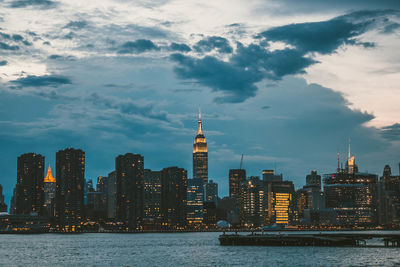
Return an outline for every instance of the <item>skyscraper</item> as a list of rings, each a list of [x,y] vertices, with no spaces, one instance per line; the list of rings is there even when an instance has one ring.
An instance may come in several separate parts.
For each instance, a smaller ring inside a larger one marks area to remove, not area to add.
[[[108,174],[107,183],[107,218],[112,219],[116,218],[116,204],[117,200],[116,195],[117,188],[116,183],[116,172],[114,171]]]
[[[102,218],[107,218],[107,203],[108,199],[107,197],[108,189],[107,190],[108,182],[107,180],[109,178],[106,176],[99,176],[97,180],[97,182],[96,191],[100,194],[99,213],[98,215]]]
[[[355,157],[350,155],[350,142],[349,147],[348,159],[345,170],[338,168],[337,173],[325,174],[324,177],[324,191],[326,203],[326,208],[332,208],[336,214],[336,223],[343,225],[372,225],[376,223],[377,195],[377,184],[378,178],[376,174],[362,173],[358,173],[358,167],[355,163]]]
[[[56,187],[56,182],[52,174],[50,164],[45,178],[44,179],[45,204],[48,216],[54,216],[55,211],[54,209],[55,205]]]
[[[160,209],[161,193],[161,171],[153,171],[149,169],[145,169],[144,172],[144,214],[145,226],[148,228],[159,228],[161,221]]]
[[[19,158],[18,156],[17,169],[17,182],[16,189],[15,204],[16,214],[29,214],[32,212],[36,212],[40,215],[43,215],[45,211],[44,205],[45,199],[43,179],[44,175],[44,169],[45,159],[42,155],[33,153],[22,154]]]
[[[162,227],[169,229],[182,229],[186,226],[187,186],[187,172],[185,169],[176,167],[170,167],[164,168],[161,172],[161,205]]]
[[[187,220],[189,225],[199,225],[202,223],[203,219],[203,206],[204,196],[203,189],[204,189],[203,185],[203,181],[199,179],[188,179],[187,190]]]
[[[7,206],[5,202],[4,201],[3,189],[1,185],[0,186],[0,212],[7,212]]]
[[[127,153],[127,154],[117,156],[115,163],[116,176],[117,192],[117,206],[116,215],[118,220],[124,223],[131,230],[137,230],[142,226],[143,214],[143,186],[144,164],[144,158],[139,154]]]
[[[65,150],[61,150],[56,153],[56,217],[58,222],[61,226],[65,226],[65,231],[75,231],[82,220],[85,216],[84,209],[84,185],[85,163],[85,152],[80,149],[66,148]]]
[[[216,183],[212,180],[210,180],[206,185],[206,196],[205,200],[208,202],[211,201],[217,204],[218,198],[218,184]]]
[[[242,169],[230,169],[229,172],[229,196],[237,199],[239,196],[240,188],[240,184],[245,181],[246,181],[246,170]]]
[[[193,146],[193,179],[200,179],[203,181],[203,185],[205,185],[208,181],[208,155],[206,139],[203,133],[202,128],[201,112],[199,111],[198,128],[196,137],[195,138]]]
[[[287,224],[291,223],[293,215],[293,204],[294,186],[291,181],[278,181],[274,182],[269,182],[267,186],[267,212],[265,220],[267,224]]]
[[[320,190],[321,190],[321,176],[317,174],[317,172],[318,171],[314,170],[310,172],[312,173],[306,176],[306,187],[315,187]]]
[[[389,164],[384,167],[383,175],[382,175],[378,184],[378,223],[387,227],[399,228],[400,222],[400,176],[393,176]]]
[[[281,181],[283,180],[282,174],[278,175],[276,175],[274,170],[263,170],[262,172],[263,178],[263,182]]]
[[[262,181],[257,177],[252,176],[248,180],[244,181],[240,184],[240,195],[238,200],[241,225],[246,227],[253,226],[259,226],[264,224],[265,211],[267,207],[267,193]]]

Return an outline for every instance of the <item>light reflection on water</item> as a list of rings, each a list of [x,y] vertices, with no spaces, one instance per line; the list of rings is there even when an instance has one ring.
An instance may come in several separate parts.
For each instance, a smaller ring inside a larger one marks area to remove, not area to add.
[[[151,233],[147,234],[78,234],[74,235],[56,234],[28,235],[0,235],[0,266],[7,266],[11,265],[52,266],[147,266],[224,266],[228,265],[241,266],[385,266],[400,265],[400,248],[356,247],[246,247],[220,246],[218,240],[219,233]]]

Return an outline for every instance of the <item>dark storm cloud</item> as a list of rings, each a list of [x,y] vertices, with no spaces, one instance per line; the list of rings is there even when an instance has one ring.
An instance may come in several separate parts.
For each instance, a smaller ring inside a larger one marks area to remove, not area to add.
[[[303,52],[293,49],[288,49],[269,51],[258,45],[253,44],[246,47],[239,43],[238,42],[237,52],[231,57],[231,62],[243,68],[255,71],[265,70],[263,72],[268,79],[277,80],[285,75],[303,73],[305,68],[317,62],[310,58],[304,56]]]
[[[310,13],[317,12],[336,11],[340,11],[345,12],[349,10],[377,9],[400,9],[400,1],[394,0],[350,0],[352,1],[344,0],[321,0],[317,1],[311,0],[271,0],[273,5],[268,6],[268,10],[261,5],[256,8],[258,9],[253,12],[273,12],[273,14],[285,14],[285,15],[293,13]],[[277,3],[278,7],[274,7]]]
[[[194,48],[197,52],[209,52],[215,49],[219,52],[222,53],[232,53],[233,50],[229,43],[229,41],[225,38],[217,36],[211,36],[197,42]]]
[[[27,46],[31,46],[32,44],[19,34],[10,34],[2,32],[0,32],[0,39],[5,42],[2,44],[5,44],[10,47],[12,47],[13,46],[8,43],[4,43],[6,42],[10,42],[23,44]],[[18,50],[16,49],[7,49],[10,50]]]
[[[54,75],[49,75],[39,76],[29,75],[29,76],[22,78],[20,78],[11,82],[22,87],[31,87],[52,86],[58,86],[66,84],[70,84],[72,83],[70,79],[66,77],[62,76]]]
[[[191,49],[188,45],[184,44],[176,43],[171,43],[170,48],[173,51],[186,52],[190,52],[191,50]]]
[[[158,48],[152,41],[145,39],[139,39],[135,41],[128,41],[121,45],[118,51],[119,54],[128,54],[132,53],[137,54],[153,50],[159,50],[159,46]]]
[[[257,89],[255,83],[259,82],[264,78],[268,78],[274,80],[278,80],[284,75],[301,73],[304,72],[304,68],[316,62],[309,58],[304,57],[299,51],[289,49],[269,51],[258,45],[253,44],[246,47],[239,43],[237,50],[228,62],[223,61],[215,57],[207,56],[203,58],[196,58],[179,54],[175,54],[171,55],[171,59],[179,64],[174,70],[180,79],[192,79],[196,80],[202,84],[211,88],[215,91],[221,91],[226,95],[215,100],[219,102],[242,102],[248,98],[255,96]]]
[[[400,141],[400,123],[398,123],[388,126],[382,128],[381,133],[384,138],[389,140],[396,141]]]
[[[296,49],[304,53],[311,52],[317,52],[323,54],[330,54],[343,44],[355,44],[356,42],[353,38],[365,32],[366,29],[369,23],[361,23],[355,24],[348,22],[341,18],[336,18],[328,21],[294,24],[278,27],[276,27],[261,33],[260,36],[264,37],[268,41],[280,41],[295,46]]]
[[[174,70],[178,77],[184,79],[194,79],[198,81],[202,84],[211,88],[215,91],[223,91],[226,95],[222,98],[215,99],[218,101],[225,102],[241,102],[246,98],[254,96],[257,88],[254,84],[262,79],[263,75],[257,71],[249,71],[236,65],[221,61],[214,57],[207,56],[203,58],[199,59],[179,54],[172,54],[171,59],[179,64]]]
[[[79,21],[71,21],[63,27],[66,28],[68,28],[77,30],[82,29],[88,25],[87,21],[81,20]]]
[[[44,9],[52,8],[56,6],[57,4],[56,2],[48,0],[16,0],[12,2],[11,3],[10,7],[15,8],[23,8],[27,7],[34,6]]]
[[[361,41],[356,38],[366,32],[377,28],[381,29],[392,22],[385,17],[400,15],[398,11],[389,10],[359,11],[337,17],[327,21],[303,23],[274,27],[255,36],[259,43],[254,43],[247,46],[237,42],[237,49],[226,62],[216,56],[199,58],[177,54],[171,55],[171,59],[178,64],[174,70],[180,79],[192,79],[216,91],[221,91],[226,96],[215,99],[221,102],[242,102],[256,94],[257,88],[256,83],[264,79],[279,80],[288,75],[305,73],[306,68],[319,62],[313,59],[314,53],[327,54],[333,53],[340,47],[344,45],[359,45],[365,48],[372,48],[376,45],[372,42]],[[196,51],[207,52],[215,49],[221,53],[225,53],[233,50],[225,38],[213,36],[199,41],[194,47]],[[270,51],[269,41],[282,42],[290,46],[284,49]]]
[[[20,48],[20,47],[16,45],[10,45],[6,43],[2,42],[0,42],[0,51],[1,49],[4,50],[9,50],[13,51],[21,49]]]

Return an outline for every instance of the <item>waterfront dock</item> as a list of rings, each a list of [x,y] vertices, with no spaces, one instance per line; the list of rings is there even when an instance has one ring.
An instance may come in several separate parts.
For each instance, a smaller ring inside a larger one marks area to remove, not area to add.
[[[318,233],[278,233],[274,234],[254,233],[248,235],[230,234],[223,234],[219,236],[220,245],[229,246],[340,246],[367,246],[367,240],[376,239],[381,240],[384,247],[400,247],[400,233],[350,233],[333,233],[322,232]]]

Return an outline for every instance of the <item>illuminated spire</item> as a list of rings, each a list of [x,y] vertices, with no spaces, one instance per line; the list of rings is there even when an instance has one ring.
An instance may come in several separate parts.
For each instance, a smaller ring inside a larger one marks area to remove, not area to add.
[[[44,182],[53,182],[54,184],[55,180],[52,174],[50,165],[49,165],[47,174],[45,178],[44,177]]]
[[[200,135],[198,134],[203,134],[202,130],[202,126],[201,113],[201,109],[199,105],[199,112],[198,125],[198,129],[197,134]]]

